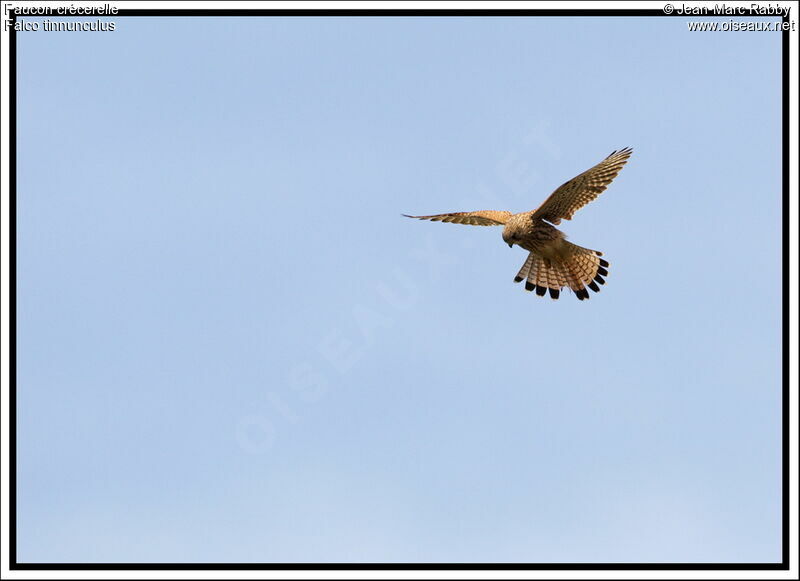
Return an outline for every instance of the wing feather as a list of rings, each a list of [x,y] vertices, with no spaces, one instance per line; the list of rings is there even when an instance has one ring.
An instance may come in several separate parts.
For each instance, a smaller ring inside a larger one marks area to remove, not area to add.
[[[444,214],[420,216],[412,216],[403,214],[403,216],[424,220],[438,221],[452,223],[480,226],[489,226],[504,225],[512,214],[507,211],[501,211],[486,210],[482,211],[448,213]]]
[[[557,225],[563,219],[570,220],[576,211],[595,199],[602,193],[619,173],[623,166],[632,154],[632,148],[625,148],[621,150],[612,152],[608,157],[590,169],[570,180],[558,188],[533,212],[532,217],[546,220]]]

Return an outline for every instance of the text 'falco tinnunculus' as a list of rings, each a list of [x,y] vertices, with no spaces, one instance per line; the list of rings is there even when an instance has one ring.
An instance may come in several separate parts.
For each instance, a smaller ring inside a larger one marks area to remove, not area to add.
[[[558,299],[561,289],[566,286],[570,288],[581,301],[590,297],[586,287],[598,292],[607,275],[609,263],[601,258],[602,252],[581,247],[567,241],[564,233],[554,227],[563,219],[570,220],[576,211],[593,200],[608,187],[632,154],[631,147],[610,153],[606,159],[557,188],[536,210],[514,214],[507,211],[488,210],[471,212],[461,212],[423,216],[405,216],[413,218],[480,226],[504,225],[503,240],[511,247],[516,244],[529,251],[529,255],[513,282],[525,281],[525,289],[543,297],[548,291],[551,298]]]

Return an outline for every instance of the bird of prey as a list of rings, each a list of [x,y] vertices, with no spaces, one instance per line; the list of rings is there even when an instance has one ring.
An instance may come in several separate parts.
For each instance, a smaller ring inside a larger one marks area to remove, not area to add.
[[[569,287],[581,301],[590,297],[587,288],[599,293],[599,285],[603,285],[608,272],[609,263],[601,257],[603,253],[576,245],[566,241],[566,235],[554,226],[560,224],[562,219],[570,220],[576,211],[593,200],[608,187],[632,154],[631,147],[613,152],[598,164],[560,186],[535,210],[516,214],[506,211],[487,210],[470,212],[461,212],[422,216],[403,216],[420,219],[480,226],[493,226],[504,225],[502,238],[511,248],[515,244],[530,252],[513,282],[525,281],[525,291],[535,291],[540,297],[548,293],[552,299],[558,299],[562,288]]]

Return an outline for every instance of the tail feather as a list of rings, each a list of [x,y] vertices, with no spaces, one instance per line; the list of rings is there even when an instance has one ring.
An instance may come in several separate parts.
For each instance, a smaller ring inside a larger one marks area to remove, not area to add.
[[[599,292],[600,286],[606,283],[604,277],[608,275],[608,262],[600,257],[603,253],[575,245],[564,241],[564,251],[558,260],[545,258],[533,252],[528,255],[524,264],[514,279],[515,283],[525,280],[525,291],[535,291],[537,295],[543,296],[549,292],[551,298],[555,299],[559,298],[561,289],[567,287],[571,289],[579,300],[587,300],[590,296],[589,289],[595,292]]]
[[[584,300],[589,298],[588,292],[584,287],[582,280],[581,271],[582,269],[580,264],[573,262],[564,263],[564,269],[568,275],[569,286],[579,300]]]
[[[551,261],[546,261],[546,267],[547,281],[550,297],[554,299],[558,299],[560,290],[565,285],[561,284],[563,275],[559,271],[561,270]]]
[[[529,273],[534,262],[535,257],[534,257],[533,253],[530,253],[527,258],[525,262],[518,273],[514,278],[514,282],[517,283],[529,277]],[[527,288],[527,283],[526,285],[526,290],[532,290]]]
[[[550,287],[548,272],[549,267],[545,263],[544,259],[538,256],[536,260],[537,268],[536,278],[537,294],[542,297],[546,294]]]

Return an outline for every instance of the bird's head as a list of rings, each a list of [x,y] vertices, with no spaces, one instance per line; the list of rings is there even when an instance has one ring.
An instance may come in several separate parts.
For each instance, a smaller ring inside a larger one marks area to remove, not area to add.
[[[515,226],[511,224],[507,224],[504,229],[502,234],[503,240],[507,243],[509,247],[513,247],[514,244],[518,244],[520,240],[519,232]]]

